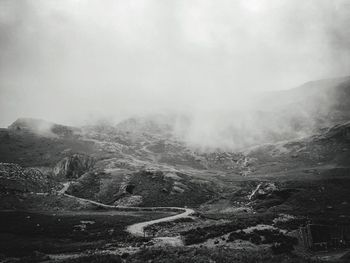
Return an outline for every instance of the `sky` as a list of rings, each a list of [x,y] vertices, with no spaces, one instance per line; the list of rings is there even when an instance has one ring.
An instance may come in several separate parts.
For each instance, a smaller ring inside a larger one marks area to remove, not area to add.
[[[120,120],[134,114],[142,114],[150,112],[179,111],[189,112],[206,111],[227,111],[248,106],[252,93],[291,88],[312,80],[350,75],[350,1],[342,0],[157,0],[0,0],[0,127],[5,127],[19,117],[33,117],[66,124],[79,125],[100,119]]]

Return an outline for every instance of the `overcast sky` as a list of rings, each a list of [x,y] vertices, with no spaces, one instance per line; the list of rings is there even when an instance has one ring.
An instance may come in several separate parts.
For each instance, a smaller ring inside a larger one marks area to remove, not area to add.
[[[166,109],[189,111],[219,109],[228,109],[247,102],[241,98],[251,92],[291,88],[310,80],[348,75],[350,71],[350,1],[344,0],[141,0],[0,0],[0,126],[6,126],[19,117],[37,117],[61,123],[74,124],[100,118],[122,118],[134,114]]]

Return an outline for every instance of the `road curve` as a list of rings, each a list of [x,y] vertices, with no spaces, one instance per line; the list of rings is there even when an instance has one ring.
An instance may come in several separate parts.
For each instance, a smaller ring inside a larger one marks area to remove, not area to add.
[[[188,217],[195,212],[194,210],[189,208],[173,207],[131,207],[119,206],[107,205],[102,203],[87,199],[81,198],[71,195],[70,195],[65,192],[69,189],[70,182],[64,184],[64,186],[58,193],[68,197],[73,198],[77,200],[82,202],[86,202],[103,208],[112,209],[122,211],[143,211],[166,212],[179,212],[179,214],[163,218],[138,223],[130,225],[125,230],[132,235],[139,237],[141,237],[145,235],[144,231],[145,227],[155,224],[163,222],[168,222],[176,220],[182,218]]]
[[[189,217],[190,215],[194,213],[194,211],[193,209],[185,208],[177,208],[176,206],[176,209],[183,210],[183,213],[168,217],[158,219],[144,222],[134,224],[127,227],[127,232],[135,236],[143,236],[145,235],[144,230],[146,227],[151,225],[163,222],[167,222],[177,220],[177,219]],[[171,209],[175,209],[175,207],[171,207]]]

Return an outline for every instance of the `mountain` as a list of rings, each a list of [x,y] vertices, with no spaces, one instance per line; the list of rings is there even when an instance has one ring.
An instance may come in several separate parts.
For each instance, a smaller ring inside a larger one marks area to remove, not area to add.
[[[287,90],[266,92],[252,97],[247,101],[248,106],[234,111],[217,111],[207,112],[195,111],[179,115],[174,114],[170,115],[164,114],[130,118],[118,123],[116,127],[119,132],[124,134],[127,138],[141,141],[146,140],[150,137],[162,137],[167,140],[172,139],[183,142],[190,148],[200,151],[208,152],[225,151],[239,151],[245,148],[266,143],[275,143],[280,141],[289,140],[310,136],[321,130],[350,120],[350,77],[320,80],[305,83],[299,87]]]
[[[282,122],[293,130],[300,132],[304,132],[309,135],[321,128],[329,127],[338,124],[349,121],[350,111],[350,77],[342,77],[344,78],[329,79],[314,81],[303,84],[299,87],[287,90],[270,92],[263,95],[258,99],[256,103],[263,112],[274,114],[277,122]]]
[[[241,111],[230,114],[205,116],[199,124],[197,116],[185,115],[163,114],[129,118],[117,124],[107,123],[78,127],[71,127],[35,119],[18,119],[6,129],[0,129],[0,214],[6,219],[0,230],[0,252],[6,255],[16,255],[20,243],[23,255],[37,251],[52,255],[63,253],[64,257],[89,249],[95,253],[121,252],[124,257],[131,257],[157,249],[172,249],[187,250],[192,252],[219,249],[236,253],[244,248],[244,253],[266,253],[266,258],[270,260],[272,253],[293,254],[293,261],[299,252],[304,256],[306,252],[302,242],[297,243],[294,237],[302,238],[299,234],[301,228],[310,223],[327,226],[349,224],[350,212],[350,196],[348,190],[350,186],[350,162],[349,77],[335,80],[324,80],[308,83],[296,89],[268,93],[258,99],[256,108],[248,112]],[[130,224],[174,215],[174,211],[188,207],[197,211],[189,218],[179,218],[157,224],[151,223],[145,230],[145,238],[132,236],[124,231]],[[164,246],[173,243],[180,247],[172,248]]]
[[[260,110],[225,117],[223,124],[215,127],[217,131],[208,137],[193,134],[194,119],[190,116],[171,114],[161,114],[127,119],[115,125],[107,123],[76,128],[52,123],[42,120],[21,118],[17,120],[6,129],[0,130],[0,138],[2,143],[0,149],[0,160],[7,162],[17,162],[25,166],[53,166],[59,161],[74,154],[85,154],[90,155],[97,160],[102,159],[110,159],[113,165],[129,167],[131,169],[162,167],[170,170],[174,168],[180,170],[197,169],[202,170],[211,169],[224,171],[231,170],[239,174],[247,171],[247,159],[243,152],[250,148],[269,143],[279,145],[286,141],[293,141],[304,138],[320,133],[324,129],[349,121],[350,99],[349,101],[350,77],[335,79],[315,81],[294,89],[267,93],[256,102]],[[196,143],[202,143],[212,147],[201,147]]]
[[[45,122],[41,120],[36,121],[25,119],[25,121],[22,119],[16,121],[6,129],[0,129],[0,140],[1,144],[0,149],[0,159],[2,162],[13,163],[17,163],[23,166],[28,167],[48,166],[51,167],[57,163],[60,160],[70,154],[79,153],[93,154],[98,152],[93,142],[86,141],[82,140],[80,136],[75,134],[78,129],[56,124],[52,126],[51,123]],[[44,133],[41,128],[38,129],[36,124],[40,124],[40,127],[44,126],[45,128]]]
[[[294,107],[298,105],[304,110],[314,114],[323,114],[327,111],[333,114],[336,112],[341,113],[344,117],[349,110],[349,103],[348,99],[350,95],[350,76],[346,77],[313,81],[308,82],[298,87],[286,90],[268,92],[263,94],[258,98],[257,102],[261,108],[268,110],[272,110],[276,109],[283,110]]]
[[[254,161],[255,173],[260,174],[274,173],[274,175],[281,174],[285,176],[294,170],[301,171],[317,170],[348,169],[350,157],[350,121],[342,124],[336,125],[330,128],[326,128],[314,135],[299,139],[281,142],[274,144],[267,144],[247,149],[244,153]]]

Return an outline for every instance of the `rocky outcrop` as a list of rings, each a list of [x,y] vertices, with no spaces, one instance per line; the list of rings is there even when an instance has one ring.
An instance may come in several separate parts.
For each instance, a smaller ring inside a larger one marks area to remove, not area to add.
[[[259,199],[266,196],[270,195],[279,190],[275,183],[260,183],[252,192],[250,196],[249,195],[249,200],[254,200]]]
[[[123,182],[121,183],[119,187],[119,191],[113,196],[113,199],[116,200],[114,203],[116,205],[132,206],[138,204],[142,202],[142,196],[133,196],[133,192],[135,188],[135,185],[130,183],[130,175],[126,175],[124,178]]]
[[[247,176],[254,171],[255,160],[250,157],[238,152],[237,153],[231,152],[212,152],[210,153],[203,153],[199,155],[201,158],[197,160],[204,166],[208,168],[213,168],[233,171],[243,176]]]
[[[92,157],[87,155],[81,154],[73,154],[72,156],[66,157],[59,162],[54,168],[53,171],[54,175],[69,179],[76,179],[93,168],[95,164],[95,159]]]
[[[346,122],[346,123],[336,125],[330,128],[328,131],[321,135],[319,135],[317,139],[322,140],[337,140],[350,141],[350,122]]]
[[[11,192],[17,192],[21,193],[28,192],[45,192],[49,191],[50,187],[50,181],[48,176],[44,175],[40,170],[33,168],[23,168],[17,164],[9,163],[0,163],[0,187],[2,191]]]
[[[142,196],[138,195],[129,195],[122,198],[121,198],[114,202],[114,205],[119,206],[128,207],[132,206],[131,207],[137,206],[142,203]]]
[[[8,127],[9,130],[19,132],[28,132],[36,134],[41,136],[48,137],[55,137],[70,138],[77,137],[82,132],[79,128],[68,126],[53,123],[43,120],[39,119],[27,118],[19,118]]]

